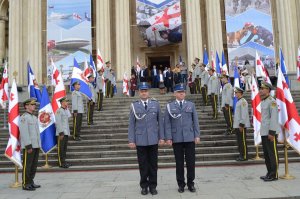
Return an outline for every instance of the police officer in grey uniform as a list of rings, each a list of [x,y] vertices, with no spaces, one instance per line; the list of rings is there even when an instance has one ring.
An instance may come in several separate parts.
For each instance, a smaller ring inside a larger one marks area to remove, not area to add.
[[[222,94],[222,98],[221,101],[222,101],[221,105],[225,120],[227,125],[227,129],[225,133],[225,134],[229,135],[232,134],[233,122],[232,114],[233,98],[233,88],[231,84],[228,81],[229,76],[225,74],[222,74],[221,76],[221,80],[223,84]]]
[[[271,90],[274,89],[272,85],[266,82],[262,81],[259,92],[261,100],[261,125],[260,132],[262,140],[262,144],[264,153],[265,162],[267,169],[267,175],[259,177],[265,181],[273,181],[278,179],[278,166],[279,162],[278,162],[277,139],[277,135],[280,129],[278,122],[278,107],[276,102],[274,98],[270,94]]]
[[[164,144],[164,135],[163,120],[161,112],[159,103],[155,100],[149,99],[149,85],[145,82],[141,82],[139,86],[139,92],[140,100],[135,101],[131,104],[130,111],[128,133],[129,147],[132,149],[136,148],[139,166],[140,175],[140,179],[141,195],[148,195],[148,187],[151,194],[156,196],[157,192],[156,188],[157,186],[157,173],[158,165],[157,167],[158,155],[158,144]]]
[[[80,134],[82,123],[82,118],[84,111],[83,96],[79,90],[80,89],[80,85],[79,81],[75,81],[72,85],[74,87],[74,91],[72,93],[72,104],[73,122],[73,139],[77,141],[80,141],[81,139]]]
[[[102,111],[103,109],[103,72],[100,68],[100,70],[98,70],[98,74],[99,74],[96,80],[96,89],[98,98],[97,99],[97,109],[98,111]]]
[[[200,59],[199,58],[195,58],[194,61],[195,65],[195,69],[193,70],[192,79],[193,83],[194,81],[195,87],[195,93],[198,94],[200,93],[201,89],[201,78],[200,80],[201,70],[199,64]]]
[[[194,103],[189,101],[185,100],[186,93],[184,84],[177,84],[174,88],[174,94],[176,98],[175,100],[167,104],[164,115],[165,127],[165,135],[166,141],[168,145],[172,145],[175,157],[176,163],[176,176],[178,187],[178,192],[182,193],[186,184],[184,176],[184,160],[186,161],[187,173],[187,185],[190,192],[195,192],[196,190],[194,185],[195,173],[195,144],[200,143],[200,134],[198,117],[196,109]]]
[[[219,86],[219,82],[218,78],[214,75],[215,70],[211,67],[209,67],[208,70],[208,72],[210,76],[208,82],[208,92],[207,94],[210,98],[212,106],[213,112],[213,119],[217,119],[218,113],[217,106],[218,106],[217,102],[218,100],[218,96],[219,90],[218,92]]]
[[[209,77],[208,73],[205,69],[205,65],[202,63],[200,67],[201,71],[200,77],[201,81],[201,91],[204,104],[204,106],[207,105],[207,88]]]
[[[248,159],[248,152],[246,138],[246,131],[250,126],[249,114],[248,109],[248,105],[247,101],[243,98],[243,94],[244,90],[240,88],[236,87],[235,88],[235,95],[238,99],[238,100],[235,107],[234,118],[233,128],[236,135],[239,153],[239,155],[236,160],[237,161],[247,161]]]
[[[67,97],[64,97],[59,100],[61,104],[61,107],[57,110],[55,114],[55,118],[56,122],[55,121],[56,129],[57,142],[58,154],[58,163],[59,167],[64,168],[69,168],[70,164],[66,162],[66,155],[68,142],[68,138],[70,134],[69,121],[69,117],[71,116],[70,112],[68,108],[68,104],[69,100],[68,101]]]
[[[38,118],[33,114],[36,108],[37,103],[35,98],[31,98],[24,101],[23,104],[25,108],[25,113],[21,116],[19,126],[20,133],[21,147],[23,150],[23,166],[22,181],[23,179],[22,186],[23,190],[33,191],[37,188],[40,188],[41,186],[34,183],[34,178],[36,173],[38,162],[39,152],[41,145],[40,136],[40,132],[38,124]]]
[[[88,98],[87,105],[87,109],[88,107],[87,114],[87,121],[88,125],[92,125],[94,124],[93,119],[94,111],[96,100],[96,90],[93,84],[94,80],[94,78],[93,74],[89,74],[87,77],[89,81],[89,84],[88,85],[90,90],[92,94],[91,98],[89,100]]]

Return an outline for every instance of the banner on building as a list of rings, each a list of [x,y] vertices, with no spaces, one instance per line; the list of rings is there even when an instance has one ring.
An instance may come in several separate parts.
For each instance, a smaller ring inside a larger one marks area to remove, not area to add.
[[[74,56],[80,64],[81,63],[88,59],[92,49],[91,26],[91,1],[87,0],[47,0],[47,51],[48,53],[47,74],[50,83],[52,70],[51,58],[59,70],[60,70],[65,83],[68,85],[72,74]]]
[[[182,41],[182,26],[181,15],[180,0],[136,0],[136,22],[142,37],[145,43],[149,47],[156,47],[170,44],[179,43]]]
[[[257,51],[270,75],[274,75],[275,71],[275,63],[274,42],[270,0],[225,0],[226,29],[227,33],[228,59],[229,59],[230,71],[231,77],[233,74],[233,67],[236,63],[240,67],[247,68],[250,73],[254,71],[256,50]]]

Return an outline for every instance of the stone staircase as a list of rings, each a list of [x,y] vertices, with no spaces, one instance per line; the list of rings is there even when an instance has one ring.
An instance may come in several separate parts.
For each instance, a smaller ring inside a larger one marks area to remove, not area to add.
[[[73,166],[68,170],[104,170],[123,169],[138,168],[136,155],[136,151],[128,148],[127,134],[129,109],[131,102],[139,97],[116,97],[112,99],[105,98],[103,103],[104,111],[99,112],[95,110],[94,121],[95,125],[91,126],[87,126],[86,116],[83,120],[82,135],[82,141],[75,141],[70,137],[68,148],[67,159]],[[263,160],[250,160],[246,162],[236,162],[237,152],[237,148],[235,135],[225,136],[224,132],[226,128],[225,121],[221,112],[218,120],[212,120],[208,114],[212,111],[210,105],[203,107],[200,104],[203,98],[199,95],[187,95],[187,99],[195,102],[199,117],[201,136],[201,144],[197,145],[196,150],[196,166],[203,166],[231,165],[246,164],[256,164],[263,163]],[[0,119],[0,172],[9,172],[14,170],[14,164],[3,155],[8,141],[8,130],[3,128],[3,110],[1,110]],[[159,148],[159,167],[175,167],[173,151],[171,147],[164,146]],[[166,103],[174,99],[173,94],[159,95],[158,90],[152,89],[150,95],[159,101],[163,112],[165,108]],[[50,166],[54,166],[50,169],[45,169],[39,168],[40,171],[63,171],[57,165],[57,150],[55,149],[48,154]],[[250,158],[254,158],[256,149],[253,143],[253,129],[249,129],[247,136],[248,149]],[[293,149],[288,149],[289,162],[300,161],[300,156]],[[300,110],[300,91],[294,91],[292,94],[298,110]],[[280,161],[284,161],[283,150],[283,145],[279,144],[278,148],[279,152]],[[45,165],[45,155],[41,154],[39,160],[39,166]],[[250,93],[246,93],[245,96],[249,103],[251,105],[250,97]],[[259,154],[262,158],[262,147],[259,145]],[[21,107],[21,114],[25,110]],[[249,106],[249,110],[251,113],[251,106]]]

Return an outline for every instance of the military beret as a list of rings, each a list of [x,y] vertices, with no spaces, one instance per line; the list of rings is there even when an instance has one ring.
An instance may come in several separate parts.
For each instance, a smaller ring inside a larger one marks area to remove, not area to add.
[[[238,87],[236,87],[234,88],[235,92],[238,92],[243,93],[244,91],[244,90]]]
[[[94,77],[92,73],[91,73],[89,74],[88,74],[87,78]]]
[[[141,82],[139,85],[139,90],[148,90],[150,88],[148,83],[146,82]]]
[[[30,98],[24,101],[23,103],[24,107],[26,105],[30,105],[28,104],[34,105],[38,104],[37,99],[32,97],[33,98]]]
[[[229,75],[223,74],[222,74],[218,77],[220,78],[224,78],[228,79],[229,77]]]
[[[62,103],[64,101],[68,102],[69,100],[68,101],[67,97],[62,97],[64,98],[59,99],[60,103]]]
[[[209,68],[206,70],[211,71],[209,70],[215,71],[215,69],[211,67],[207,67]]]
[[[269,88],[267,89],[273,90],[274,88],[270,83],[263,81],[262,80],[260,87],[261,88]]]
[[[112,62],[108,61],[106,62],[104,63],[106,64],[110,64]]]
[[[174,87],[174,92],[183,91],[184,91],[186,90],[186,86],[184,84],[180,83],[181,84],[176,84]]]
[[[80,84],[80,82],[78,81],[76,81],[72,83],[72,87],[73,86],[77,84],[81,85]]]

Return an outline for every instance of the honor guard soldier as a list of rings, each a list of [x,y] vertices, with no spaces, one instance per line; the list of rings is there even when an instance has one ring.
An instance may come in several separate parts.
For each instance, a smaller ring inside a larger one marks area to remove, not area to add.
[[[278,179],[278,162],[277,139],[277,135],[280,129],[278,122],[278,107],[276,102],[274,98],[270,94],[271,90],[274,89],[272,85],[266,82],[262,81],[259,92],[261,100],[261,125],[260,132],[262,140],[262,144],[264,153],[265,162],[267,169],[267,175],[259,177],[265,181],[273,181]]]
[[[74,87],[74,91],[72,93],[72,104],[73,122],[73,139],[77,141],[80,141],[81,139],[80,134],[82,123],[82,116],[84,112],[83,96],[79,90],[80,88],[80,83],[79,81],[75,81],[72,85]]]
[[[208,91],[207,95],[210,96],[211,104],[212,104],[213,114],[213,119],[217,119],[218,112],[217,107],[218,96],[219,82],[218,78],[214,75],[215,70],[211,67],[209,67],[208,70],[208,72],[210,76],[208,82]]]
[[[40,133],[37,116],[33,115],[36,108],[37,103],[35,98],[31,98],[24,101],[23,103],[26,112],[22,115],[20,119],[20,123],[19,127],[20,131],[21,146],[23,150],[23,166],[22,181],[23,179],[22,186],[23,190],[33,191],[37,188],[39,188],[42,186],[34,184],[34,178],[36,173],[38,162],[39,152],[41,145],[40,137]]]
[[[201,70],[199,64],[200,59],[199,58],[195,58],[194,62],[195,64],[195,69],[193,71],[192,81],[194,82],[195,86],[195,93],[198,94],[200,93],[201,87],[201,78],[200,80]]]
[[[91,100],[90,98],[87,102],[87,105],[88,109],[87,114],[87,123],[88,125],[92,125],[94,124],[93,121],[94,110],[96,101],[96,90],[93,84],[95,78],[94,78],[93,74],[89,74],[87,77],[89,81],[89,84],[88,85],[90,90],[92,94]]]
[[[204,104],[204,106],[207,105],[207,88],[209,77],[208,73],[205,69],[205,66],[202,62],[200,69],[201,67],[201,73],[200,77],[201,81],[201,91]]]
[[[155,100],[149,99],[149,85],[145,82],[141,82],[139,86],[139,92],[140,100],[135,101],[131,104],[129,120],[128,136],[129,144],[130,149],[136,148],[139,166],[140,175],[140,179],[141,195],[148,195],[148,187],[151,194],[156,196],[157,192],[156,188],[157,186],[157,173],[158,165],[157,167],[158,157],[158,144],[164,144],[164,137],[163,120],[161,112],[159,103]]]
[[[234,118],[233,128],[236,135],[239,153],[239,155],[236,160],[237,161],[247,161],[248,159],[248,152],[246,138],[246,129],[250,127],[250,122],[249,118],[248,105],[247,101],[243,98],[243,94],[244,90],[240,88],[236,87],[235,88],[235,95],[238,99],[238,100],[235,107]]]
[[[110,61],[108,61],[104,64],[106,64],[106,67],[104,69],[104,74],[103,74],[105,81],[105,88],[106,86],[105,90],[106,94],[105,95],[106,98],[109,98],[110,94],[111,84],[110,75],[111,75],[110,71],[111,69],[111,65]]]
[[[69,117],[71,116],[70,112],[68,108],[68,104],[69,100],[68,101],[67,97],[64,97],[59,100],[61,104],[61,107],[57,110],[55,114],[55,118],[56,122],[55,121],[56,129],[56,134],[58,141],[57,140],[58,156],[58,163],[59,167],[64,168],[69,168],[70,166],[71,165],[66,162],[66,155],[68,142],[68,138],[70,134],[69,121]]]
[[[229,76],[225,74],[222,74],[221,76],[221,80],[223,84],[222,95],[222,101],[221,105],[226,123],[227,125],[227,129],[225,133],[229,135],[232,134],[233,122],[232,114],[233,98],[233,88],[231,84],[228,81]]]
[[[178,187],[178,192],[182,193],[186,184],[184,174],[184,160],[186,161],[187,173],[187,185],[190,192],[195,192],[196,190],[194,185],[195,173],[195,144],[200,143],[200,134],[198,118],[197,112],[194,103],[185,100],[186,93],[184,84],[177,84],[174,88],[174,94],[177,99],[167,104],[165,111],[164,117],[165,125],[165,138],[168,145],[172,145],[175,157],[176,163],[176,176]]]
[[[99,74],[96,80],[96,88],[98,97],[97,100],[97,109],[98,111],[102,111],[103,109],[103,71],[101,68],[99,71],[98,69],[98,74]]]

